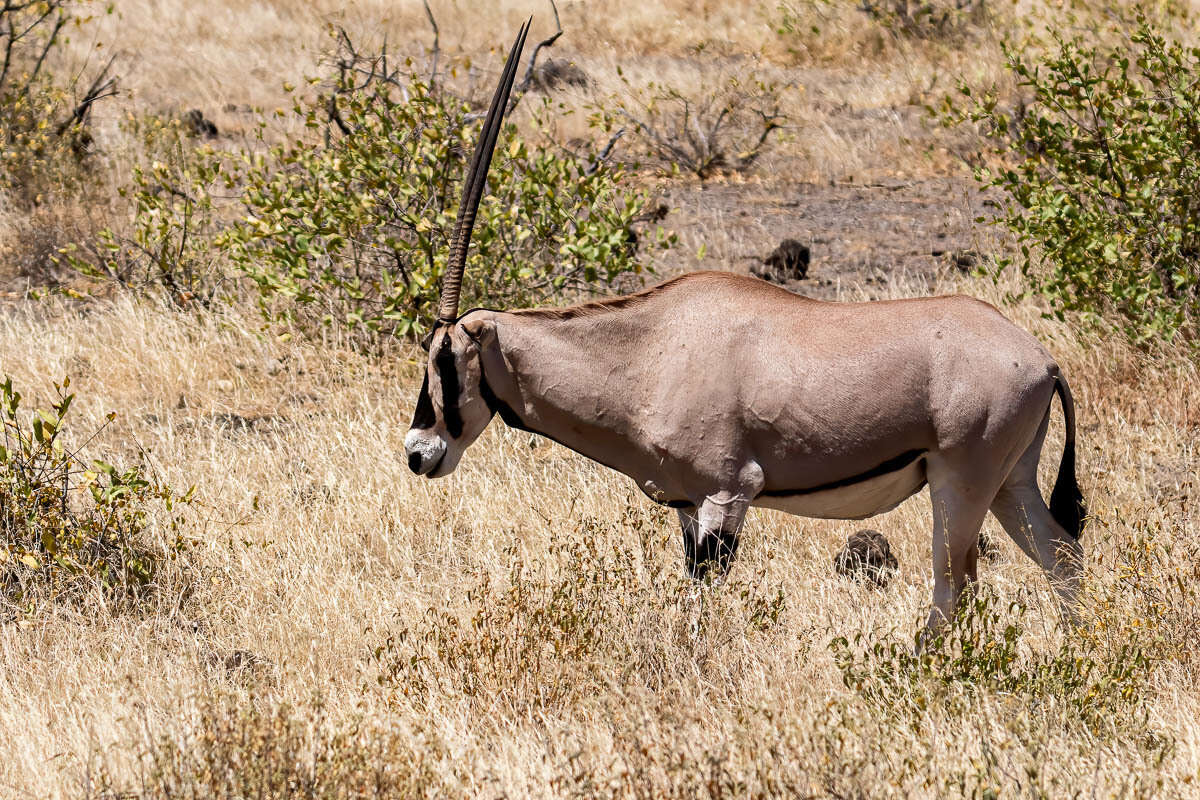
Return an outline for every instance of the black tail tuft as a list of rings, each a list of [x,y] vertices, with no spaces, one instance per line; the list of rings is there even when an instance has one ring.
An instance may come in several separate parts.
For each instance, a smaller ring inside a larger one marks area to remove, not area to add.
[[[1051,496],[1049,507],[1053,518],[1075,539],[1079,540],[1087,514],[1087,509],[1076,479],[1075,436],[1075,418],[1072,397],[1064,376],[1058,375],[1055,389],[1062,403],[1065,421],[1065,436],[1064,449],[1057,478]]]

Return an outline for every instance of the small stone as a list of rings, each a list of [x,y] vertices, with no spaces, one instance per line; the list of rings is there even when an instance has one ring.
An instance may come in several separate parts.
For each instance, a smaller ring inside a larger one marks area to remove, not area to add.
[[[762,279],[777,283],[802,280],[807,277],[811,256],[809,248],[795,239],[784,239],[776,249],[763,259],[761,263],[751,267],[751,273]]]
[[[985,530],[981,530],[979,536],[977,547],[979,557],[986,560],[995,560],[999,555],[999,550],[997,545]]]
[[[589,81],[587,74],[573,62],[563,59],[549,59],[534,70],[533,79],[536,85],[544,91],[552,90],[561,86],[586,87]]]
[[[206,118],[201,110],[197,109],[191,109],[183,116],[183,122],[185,129],[191,135],[195,137],[207,139],[214,139],[219,135],[219,131],[214,123]]]
[[[838,574],[860,581],[866,580],[881,588],[885,586],[897,570],[898,562],[891,552],[889,543],[881,532],[867,529],[856,532],[849,537],[846,544],[834,559],[834,565]]]

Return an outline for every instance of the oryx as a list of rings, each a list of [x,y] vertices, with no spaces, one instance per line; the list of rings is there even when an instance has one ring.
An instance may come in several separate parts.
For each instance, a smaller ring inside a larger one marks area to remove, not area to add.
[[[719,272],[689,273],[632,295],[560,309],[458,311],[458,299],[473,222],[528,22],[509,56],[468,173],[435,325],[428,340],[429,360],[405,446],[410,469],[431,478],[448,475],[496,413],[510,426],[540,434],[631,477],[652,500],[679,510],[687,569],[698,580],[710,569],[727,570],[748,507],[757,505],[811,517],[858,519],[888,511],[929,484],[934,514],[932,626],[951,616],[963,587],[975,578],[978,534],[989,509],[1016,543],[1049,574],[1068,608],[1073,602],[1081,566],[1080,534],[1086,510],[1075,477],[1075,424],[1071,392],[1056,363],[1040,344],[986,303],[962,296],[839,304],[808,299],[754,278]],[[1037,485],[1037,468],[1055,393],[1065,416],[1065,447],[1049,509]]]

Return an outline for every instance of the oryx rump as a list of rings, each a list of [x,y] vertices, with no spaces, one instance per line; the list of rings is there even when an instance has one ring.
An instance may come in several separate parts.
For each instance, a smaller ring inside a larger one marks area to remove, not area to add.
[[[753,504],[811,517],[858,519],[890,510],[928,484],[934,513],[933,550],[935,586],[931,625],[950,616],[962,589],[975,577],[978,532],[989,509],[1021,548],[1047,571],[1068,606],[1074,598],[1082,556],[1078,541],[1085,511],[1074,473],[1074,415],[1071,393],[1056,363],[1036,340],[984,303],[960,296],[864,303],[827,303],[801,297],[758,279],[715,272],[687,274],[632,295],[563,309],[504,311],[477,309],[458,316],[458,296],[470,230],[528,22],[509,58],[468,177],[437,322],[429,340],[429,363],[405,447],[412,471],[431,477],[447,475],[496,413],[510,426],[539,433],[631,477],[652,500],[679,510],[688,572],[699,579],[710,569],[727,570],[746,511]],[[1037,486],[1037,467],[1055,393],[1066,418],[1066,446],[1049,509]]]

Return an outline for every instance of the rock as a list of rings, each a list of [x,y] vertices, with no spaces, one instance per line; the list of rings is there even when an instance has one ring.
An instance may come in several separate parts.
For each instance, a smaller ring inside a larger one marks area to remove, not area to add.
[[[777,283],[801,280],[807,276],[810,260],[810,249],[795,239],[784,239],[779,246],[758,264],[751,267],[752,274],[763,279]]]
[[[848,538],[846,544],[834,559],[834,565],[838,574],[860,581],[866,580],[881,588],[885,586],[897,569],[898,565],[896,558],[892,555],[889,544],[883,534],[874,530],[859,530]]]
[[[969,273],[979,265],[980,259],[979,253],[973,250],[948,250],[935,249],[931,251],[931,255],[936,258],[946,258],[950,264],[962,272]]]
[[[999,555],[999,551],[998,547],[991,537],[985,530],[981,530],[979,536],[977,547],[979,558],[990,561],[996,559]]]
[[[532,77],[534,84],[543,91],[553,90],[562,86],[585,87],[589,81],[587,74],[573,62],[563,59],[549,59],[536,67]]]
[[[182,121],[185,130],[191,135],[198,138],[212,139],[217,137],[219,132],[215,124],[206,118],[199,109],[192,109],[185,114]]]
[[[956,250],[951,253],[951,261],[955,267],[964,272],[969,272],[977,267],[979,263],[979,256],[975,251],[969,250]]]

